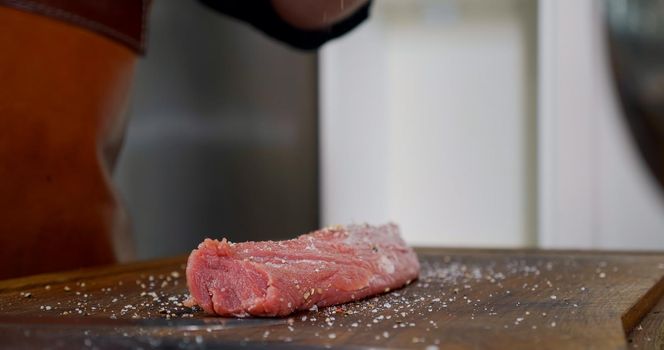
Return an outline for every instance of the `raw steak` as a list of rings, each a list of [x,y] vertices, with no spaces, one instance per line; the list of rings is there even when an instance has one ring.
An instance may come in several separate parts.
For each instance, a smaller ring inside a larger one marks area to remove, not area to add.
[[[299,310],[305,310],[315,306],[326,306],[343,303],[399,288],[417,278],[420,266],[416,254],[400,237],[398,225],[389,224],[376,227],[367,225],[339,226],[327,228],[300,236],[291,240],[236,243],[206,239],[189,256],[186,271],[188,285],[191,297],[188,301],[189,306],[198,305],[207,313],[225,316],[284,316]]]

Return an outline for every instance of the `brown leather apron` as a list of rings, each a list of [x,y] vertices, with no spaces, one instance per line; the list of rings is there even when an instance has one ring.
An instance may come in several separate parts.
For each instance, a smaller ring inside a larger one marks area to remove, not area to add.
[[[136,59],[143,49],[145,20],[148,4],[139,0],[64,0],[22,1],[0,0],[0,54],[0,279],[30,274],[112,263],[132,258],[133,254],[126,216],[111,185],[111,176],[125,129],[124,117]]]

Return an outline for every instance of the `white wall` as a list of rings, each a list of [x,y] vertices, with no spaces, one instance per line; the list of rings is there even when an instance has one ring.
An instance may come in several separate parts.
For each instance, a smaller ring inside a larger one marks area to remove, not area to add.
[[[322,216],[324,224],[364,221],[377,222],[391,220],[401,224],[406,240],[415,244],[523,246],[534,242],[535,215],[534,182],[534,80],[534,47],[529,37],[533,32],[534,4],[529,1],[505,0],[488,3],[476,1],[409,1],[376,1],[371,21],[348,36],[327,46],[321,53],[321,116]]]
[[[620,249],[664,249],[664,198],[655,185],[638,154],[627,130],[614,94],[604,43],[601,2],[595,1],[562,0],[540,2],[540,51],[539,159],[540,165],[540,234],[542,247],[569,247]]]
[[[402,225],[406,239],[415,244],[490,246],[515,246],[536,245],[549,248],[664,249],[664,196],[655,186],[638,155],[624,125],[609,76],[602,27],[602,2],[590,0],[504,0],[491,2],[476,0],[376,0],[372,20],[356,31],[325,48],[321,53],[322,215],[324,223],[396,221]]]

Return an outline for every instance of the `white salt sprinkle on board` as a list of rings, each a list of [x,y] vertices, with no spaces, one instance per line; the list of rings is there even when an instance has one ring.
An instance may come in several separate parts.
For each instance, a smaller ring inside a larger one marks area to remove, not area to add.
[[[255,342],[286,342],[297,345],[303,342],[333,346],[354,344],[371,347],[383,346],[422,349],[437,347],[444,348],[449,338],[463,341],[462,328],[472,329],[473,339],[467,343],[506,345],[515,334],[521,339],[527,339],[530,334],[547,334],[551,332],[569,332],[571,339],[587,336],[579,326],[589,319],[594,321],[595,332],[609,334],[595,344],[613,345],[616,339],[609,322],[603,322],[601,315],[589,314],[603,309],[590,307],[599,299],[607,301],[606,313],[621,314],[612,308],[638,299],[636,291],[649,289],[651,281],[664,272],[659,266],[664,258],[658,255],[640,258],[602,257],[603,265],[592,254],[582,255],[521,253],[511,256],[494,252],[478,254],[451,251],[447,254],[422,255],[422,274],[406,288],[391,290],[384,295],[339,306],[302,311],[287,319],[224,319],[222,323],[205,323],[200,332],[173,327],[166,332],[183,344],[203,344],[212,347],[216,340],[233,339],[248,346]],[[183,265],[177,265],[120,274],[115,277],[83,278],[55,281],[32,288],[14,289],[11,294],[0,294],[0,313],[10,313],[19,306],[37,315],[49,314],[57,317],[102,318],[112,321],[152,319],[167,322],[197,322],[205,316],[197,309],[190,309],[181,304],[188,298]],[[118,336],[131,339],[138,338],[162,341],[147,327],[123,330]],[[301,293],[309,292],[309,297],[320,294],[317,290],[300,280]],[[96,333],[88,335],[94,348]],[[66,294],[65,285],[71,290]]]

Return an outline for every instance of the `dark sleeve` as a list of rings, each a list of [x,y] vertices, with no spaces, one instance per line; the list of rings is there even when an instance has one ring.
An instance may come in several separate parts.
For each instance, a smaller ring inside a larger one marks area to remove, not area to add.
[[[199,0],[204,4],[215,10],[250,24],[267,35],[299,49],[310,50],[316,49],[328,41],[343,35],[368,18],[371,1],[359,9],[355,13],[343,20],[327,28],[319,30],[305,30],[294,27],[285,21],[276,13],[269,0]]]

